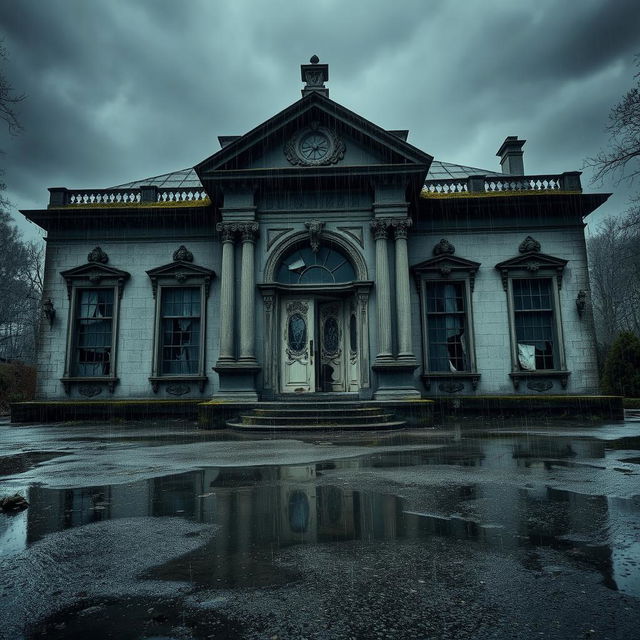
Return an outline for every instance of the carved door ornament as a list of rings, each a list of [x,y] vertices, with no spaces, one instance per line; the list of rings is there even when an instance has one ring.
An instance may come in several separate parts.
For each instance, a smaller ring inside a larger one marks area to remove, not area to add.
[[[308,348],[308,304],[301,301],[292,301],[286,305],[287,319],[284,338],[286,346],[286,352],[288,360],[288,364],[298,361],[307,359],[309,355]]]

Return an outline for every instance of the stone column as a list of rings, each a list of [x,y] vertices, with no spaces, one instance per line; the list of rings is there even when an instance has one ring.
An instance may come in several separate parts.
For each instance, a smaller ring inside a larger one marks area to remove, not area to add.
[[[222,238],[222,258],[220,304],[220,346],[219,363],[235,361],[234,348],[234,310],[235,306],[234,297],[235,286],[234,277],[234,244],[237,225],[230,223],[217,223],[217,229]]]
[[[378,351],[376,360],[392,360],[391,308],[390,283],[387,247],[387,232],[389,221],[385,219],[374,219],[371,224],[375,239],[376,267],[376,287],[378,327]]]
[[[413,222],[409,217],[404,219],[393,220],[392,224],[395,232],[395,266],[396,288],[396,304],[398,339],[398,359],[415,360],[412,346],[410,290],[407,238],[408,229]]]
[[[241,279],[240,302],[240,354],[239,361],[256,363],[255,352],[255,274],[254,257],[256,236],[258,229],[258,222],[240,223],[239,227],[242,237]]]

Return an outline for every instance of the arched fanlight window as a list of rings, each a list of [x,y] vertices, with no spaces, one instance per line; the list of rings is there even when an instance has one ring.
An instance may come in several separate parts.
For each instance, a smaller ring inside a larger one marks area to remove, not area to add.
[[[285,256],[278,267],[275,278],[277,282],[288,285],[299,284],[329,284],[349,282],[356,280],[354,267],[347,257],[341,252],[334,248],[324,246],[314,253],[310,247],[304,247],[298,248]]]

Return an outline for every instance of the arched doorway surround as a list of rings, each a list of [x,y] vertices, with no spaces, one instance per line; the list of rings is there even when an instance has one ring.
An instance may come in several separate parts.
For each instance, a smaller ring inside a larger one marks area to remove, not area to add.
[[[264,301],[264,350],[263,385],[265,397],[288,393],[297,394],[320,392],[349,392],[368,397],[370,388],[368,306],[369,294],[372,282],[367,279],[367,266],[361,253],[345,238],[330,231],[323,231],[319,247],[311,248],[308,231],[295,233],[274,248],[265,265],[265,282],[259,285]]]

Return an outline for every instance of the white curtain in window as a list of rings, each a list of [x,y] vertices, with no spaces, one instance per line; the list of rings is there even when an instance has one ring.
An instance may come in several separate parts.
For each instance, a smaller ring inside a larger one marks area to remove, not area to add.
[[[521,369],[529,371],[535,371],[536,369],[535,346],[531,345],[518,343],[517,347],[518,351],[518,359]]]

